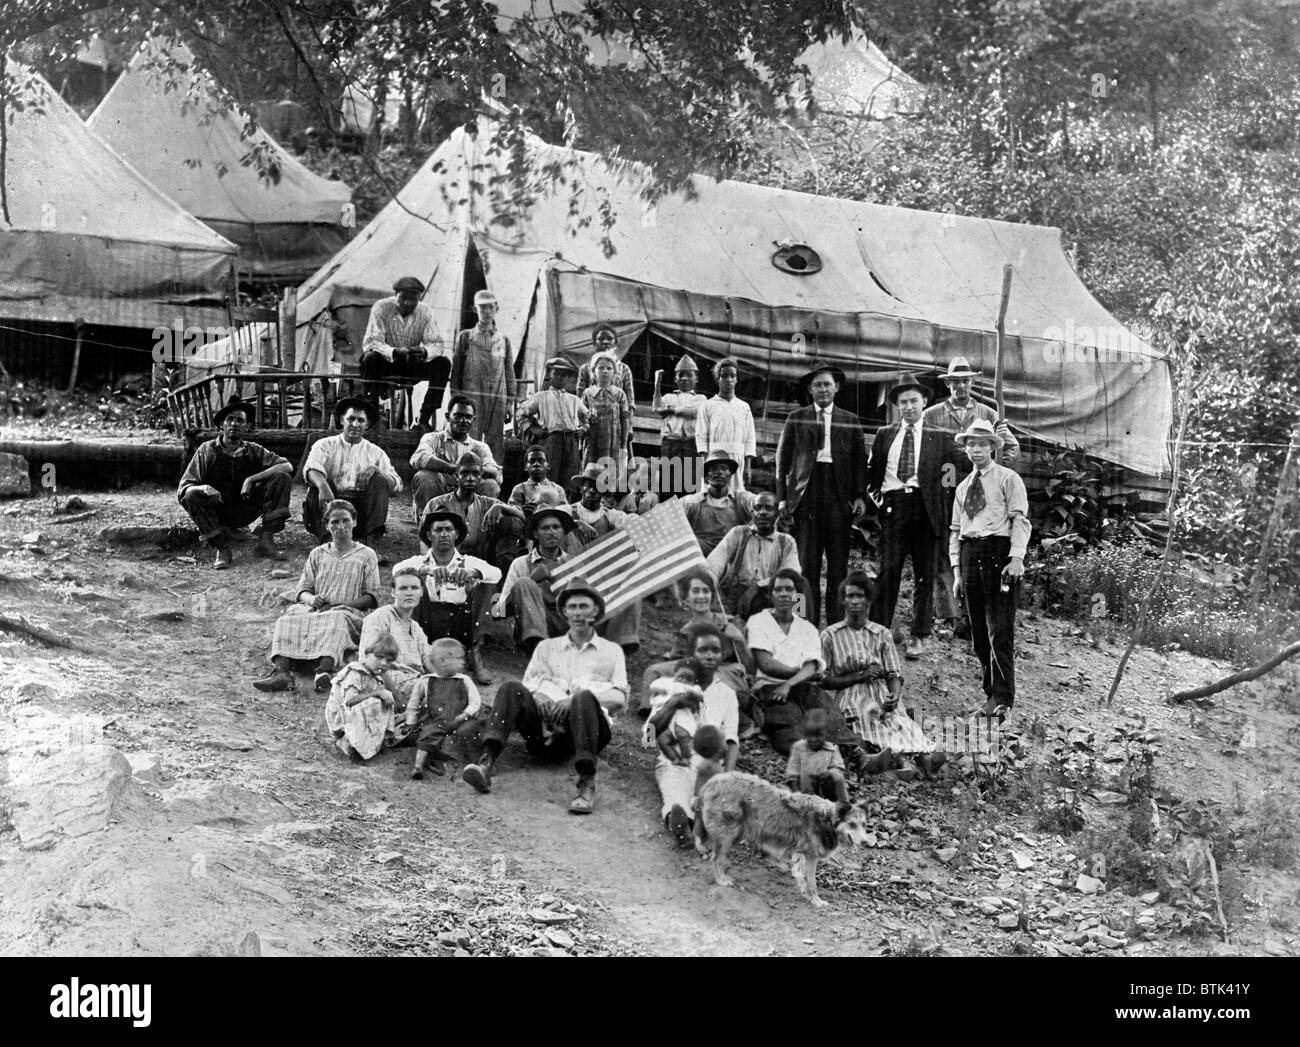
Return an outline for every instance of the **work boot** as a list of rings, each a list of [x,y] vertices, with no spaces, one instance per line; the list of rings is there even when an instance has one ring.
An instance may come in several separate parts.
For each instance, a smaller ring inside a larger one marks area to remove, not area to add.
[[[269,692],[275,692],[295,689],[295,683],[291,672],[277,668],[270,676],[253,682],[253,686],[260,691]]]
[[[492,675],[486,671],[482,661],[482,644],[471,647],[466,656],[466,663],[473,681],[480,686],[490,686],[493,681]]]
[[[921,658],[926,648],[925,637],[910,636],[907,641],[905,646],[904,653],[905,658],[909,660],[917,660]]]
[[[219,571],[228,569],[233,563],[233,553],[229,538],[213,541],[215,555],[213,569]]]
[[[594,811],[595,799],[595,775],[581,775],[578,780],[577,789],[577,794],[569,806],[569,813],[588,815]]]
[[[491,788],[491,775],[494,759],[492,755],[485,750],[477,763],[466,764],[462,772],[462,780],[471,785],[477,791],[484,794],[489,793]]]
[[[262,558],[269,558],[275,560],[284,560],[287,556],[277,547],[273,535],[263,530],[260,534],[253,550],[254,556]]]

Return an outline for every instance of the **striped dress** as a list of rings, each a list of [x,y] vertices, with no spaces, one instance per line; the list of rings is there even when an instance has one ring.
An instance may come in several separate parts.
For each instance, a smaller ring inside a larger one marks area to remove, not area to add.
[[[920,726],[907,715],[901,703],[890,713],[882,712],[883,703],[889,698],[888,679],[873,679],[836,691],[829,691],[846,717],[857,717],[850,725],[858,735],[880,748],[890,747],[899,753],[931,752],[934,747],[926,738]],[[821,641],[827,676],[863,671],[873,664],[883,667],[889,678],[901,677],[901,664],[890,630],[870,621],[858,630],[842,621],[822,630]]]
[[[352,607],[335,607],[327,611],[313,612],[304,604],[294,604],[276,622],[270,657],[282,656],[298,660],[312,660],[324,657],[333,658],[336,666],[344,666],[347,653],[356,647],[366,612]],[[336,552],[331,542],[316,547],[309,554],[297,587],[298,596],[305,592],[324,597],[332,604],[358,600],[368,593],[379,603],[380,581],[377,557],[373,550],[359,543],[345,555]]]

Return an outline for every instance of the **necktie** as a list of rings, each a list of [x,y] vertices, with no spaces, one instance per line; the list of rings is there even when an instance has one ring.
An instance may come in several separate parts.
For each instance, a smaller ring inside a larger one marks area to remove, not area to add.
[[[905,431],[898,466],[898,480],[905,485],[914,473],[914,433],[913,424],[908,424]]]
[[[822,451],[825,455],[830,456],[831,450],[831,416],[830,409],[820,409],[822,432]]]
[[[973,475],[964,502],[964,511],[968,518],[974,519],[988,504],[982,484],[982,476],[977,470]]]

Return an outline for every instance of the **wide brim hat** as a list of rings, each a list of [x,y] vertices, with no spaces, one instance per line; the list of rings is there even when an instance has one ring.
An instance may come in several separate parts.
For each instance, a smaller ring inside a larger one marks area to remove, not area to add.
[[[213,415],[213,426],[219,428],[227,416],[236,411],[243,411],[251,426],[255,416],[253,406],[245,402],[237,396],[232,396],[223,407]]]
[[[367,415],[368,424],[371,428],[379,422],[379,409],[376,403],[360,397],[352,396],[341,398],[336,402],[334,410],[334,419],[339,422],[346,411],[353,408],[361,410]]]
[[[978,438],[991,440],[994,444],[996,449],[1001,449],[1005,442],[1002,436],[997,433],[989,421],[982,419],[975,419],[966,430],[957,434],[952,438],[957,445],[963,447],[969,439]]]
[[[910,374],[904,374],[899,383],[891,388],[888,395],[891,403],[897,404],[897,399],[903,392],[911,390],[919,391],[928,403],[931,398],[931,393],[916,377]]]
[[[600,593],[581,576],[574,576],[556,595],[556,607],[559,612],[563,613],[567,600],[571,597],[578,595],[585,595],[591,598],[597,605],[597,618],[605,617],[605,602]]]
[[[739,464],[734,457],[729,451],[722,449],[715,449],[708,454],[703,464],[702,471],[706,474],[709,466],[716,462],[721,462],[729,466],[732,475],[735,475],[739,468]]]
[[[422,281],[415,277],[411,276],[403,276],[395,281],[392,286],[392,290],[399,293],[408,290],[414,291],[421,295],[425,293],[426,288]]]
[[[809,385],[813,377],[821,373],[830,373],[838,384],[842,386],[846,383],[847,379],[845,371],[837,365],[826,361],[814,361],[812,365],[800,378],[800,382],[805,388]]]
[[[589,480],[598,484],[605,475],[605,467],[596,462],[592,462],[585,466],[582,472],[571,477],[571,484],[576,486],[581,484],[585,480]]]
[[[467,524],[460,514],[447,510],[437,510],[424,516],[420,523],[419,538],[428,545],[432,544],[429,537],[429,532],[433,523],[444,520],[452,522],[457,532],[457,541],[458,545],[466,539],[468,532]]]
[[[949,364],[947,371],[939,376],[943,380],[980,377],[982,373],[971,369],[968,359],[964,357],[955,357]]]
[[[535,537],[537,527],[540,521],[547,517],[554,517],[560,520],[566,534],[575,529],[576,523],[571,513],[561,506],[545,504],[539,504],[533,511],[528,520],[528,530],[530,535]]]

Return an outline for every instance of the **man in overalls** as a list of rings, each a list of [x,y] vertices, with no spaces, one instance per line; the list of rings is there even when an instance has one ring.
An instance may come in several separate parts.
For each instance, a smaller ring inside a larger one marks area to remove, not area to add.
[[[733,527],[752,521],[755,495],[747,490],[731,491],[731,479],[740,466],[729,450],[717,449],[709,454],[704,465],[705,488],[682,499],[685,514],[699,543],[702,555],[706,557],[714,550]]]

